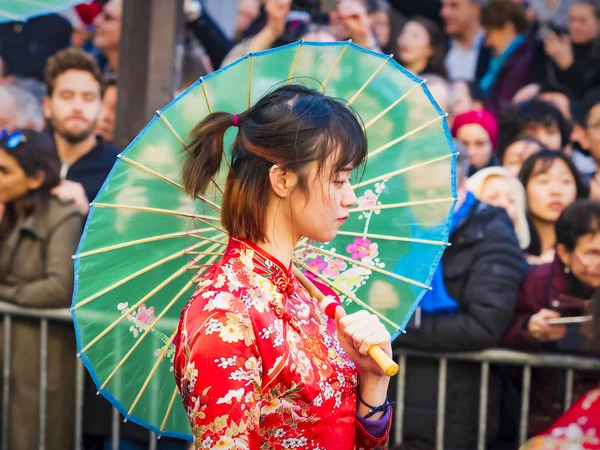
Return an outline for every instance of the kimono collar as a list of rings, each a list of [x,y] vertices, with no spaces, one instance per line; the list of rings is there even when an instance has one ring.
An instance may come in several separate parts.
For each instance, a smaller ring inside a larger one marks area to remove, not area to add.
[[[276,258],[255,244],[244,238],[232,238],[229,243],[228,254],[231,249],[239,255],[242,262],[254,272],[270,280],[281,293],[293,294],[295,290],[295,278],[292,274],[291,269],[291,265],[287,268]]]

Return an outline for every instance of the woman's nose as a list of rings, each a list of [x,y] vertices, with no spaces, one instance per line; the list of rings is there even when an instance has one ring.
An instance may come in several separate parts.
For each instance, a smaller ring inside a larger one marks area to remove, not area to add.
[[[357,197],[353,189],[349,184],[348,187],[345,191],[342,197],[342,206],[347,207],[347,208],[355,206],[357,203]]]

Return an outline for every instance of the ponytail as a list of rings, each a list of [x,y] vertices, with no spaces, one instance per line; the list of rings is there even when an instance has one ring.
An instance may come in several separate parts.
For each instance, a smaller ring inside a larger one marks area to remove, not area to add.
[[[183,168],[182,181],[185,190],[193,197],[204,193],[212,178],[216,175],[220,168],[224,152],[224,135],[228,128],[234,124],[234,115],[224,112],[216,112],[209,115],[196,126],[191,133],[191,140],[188,145],[188,155]]]

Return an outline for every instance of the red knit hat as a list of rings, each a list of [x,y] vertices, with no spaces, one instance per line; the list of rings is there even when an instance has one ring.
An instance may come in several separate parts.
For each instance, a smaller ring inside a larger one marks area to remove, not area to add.
[[[472,124],[478,124],[487,132],[494,148],[496,148],[498,136],[498,122],[495,116],[490,111],[483,109],[485,110],[474,110],[459,115],[455,117],[451,130],[452,137],[456,137],[458,131],[462,126]]]

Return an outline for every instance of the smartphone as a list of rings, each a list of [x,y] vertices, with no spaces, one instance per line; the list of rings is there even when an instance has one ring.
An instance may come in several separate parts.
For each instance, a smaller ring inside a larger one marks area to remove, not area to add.
[[[550,325],[560,325],[579,324],[587,322],[592,320],[592,315],[586,315],[584,316],[575,316],[567,317],[551,318],[545,321]]]

